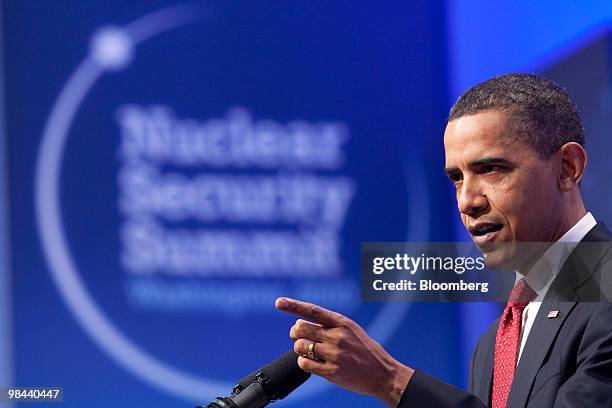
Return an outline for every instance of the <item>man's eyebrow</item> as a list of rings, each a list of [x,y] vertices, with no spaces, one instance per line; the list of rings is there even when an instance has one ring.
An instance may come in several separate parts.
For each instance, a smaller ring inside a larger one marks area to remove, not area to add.
[[[478,167],[488,165],[502,165],[514,167],[515,165],[513,162],[507,159],[499,157],[487,157],[473,161],[469,163],[470,167]]]

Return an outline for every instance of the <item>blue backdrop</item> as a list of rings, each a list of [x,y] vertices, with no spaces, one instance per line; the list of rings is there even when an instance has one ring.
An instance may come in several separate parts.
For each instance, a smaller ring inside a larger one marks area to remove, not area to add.
[[[507,70],[541,70],[579,91],[585,83],[570,81],[571,55],[567,44],[579,42],[575,50],[595,49],[584,68],[598,62],[603,73],[590,89],[604,88],[609,97],[609,47],[599,19],[574,19],[580,27],[563,33],[564,47],[542,41],[532,46],[523,65],[517,64],[512,46],[491,62],[488,47],[469,47],[490,34],[491,24],[466,24],[474,17],[486,22],[490,12],[480,1],[460,8],[457,1],[422,1],[380,4],[328,2],[267,3],[74,1],[60,2],[20,1],[3,3],[5,147],[6,173],[2,276],[0,384],[64,386],[65,406],[190,406],[227,393],[235,381],[292,347],[287,333],[294,319],[274,311],[273,300],[280,295],[294,296],[341,311],[359,322],[398,359],[463,387],[470,352],[478,336],[495,316],[500,305],[474,304],[364,304],[358,292],[360,242],[372,241],[447,241],[467,239],[458,225],[453,194],[442,173],[444,120],[452,99],[470,84]],[[340,390],[314,378],[279,406],[383,406],[380,402]],[[588,117],[597,151],[605,151],[605,127],[594,124],[609,111],[606,100],[587,92],[581,97],[598,116]],[[599,157],[586,195],[594,202],[611,202],[606,165]],[[527,1],[502,6],[498,14],[521,20]],[[548,33],[570,17],[559,16],[536,28]],[[517,38],[500,28],[501,44],[516,44]],[[599,205],[596,218],[610,217],[609,206]],[[605,16],[611,8],[593,8]]]

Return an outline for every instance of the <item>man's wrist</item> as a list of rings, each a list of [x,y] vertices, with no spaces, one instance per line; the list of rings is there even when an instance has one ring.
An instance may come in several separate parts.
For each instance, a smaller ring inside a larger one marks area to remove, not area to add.
[[[394,408],[398,406],[404,391],[408,384],[414,372],[412,368],[406,366],[398,362],[396,367],[394,368],[390,377],[390,381],[389,386],[385,393],[381,398],[387,405]]]

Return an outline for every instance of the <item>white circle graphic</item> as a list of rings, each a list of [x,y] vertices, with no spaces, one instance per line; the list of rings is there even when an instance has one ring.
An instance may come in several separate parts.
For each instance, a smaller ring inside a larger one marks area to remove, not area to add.
[[[130,64],[132,58],[133,46],[131,39],[124,30],[113,27],[107,27],[97,31],[92,40],[91,47],[91,57],[97,62],[99,66],[108,70],[120,70],[126,67]]]
[[[121,367],[154,387],[189,401],[211,400],[217,396],[227,394],[234,384],[187,373],[162,361],[144,350],[122,333],[108,318],[94,301],[83,282],[69,250],[61,216],[60,178],[64,148],[73,121],[84,99],[100,77],[107,71],[115,71],[127,67],[133,59],[134,50],[138,44],[166,31],[199,21],[203,16],[203,9],[198,5],[189,4],[164,9],[147,15],[121,28],[107,27],[97,30],[92,39],[90,53],[70,77],[60,93],[51,111],[43,132],[37,163],[34,188],[36,218],[44,255],[54,282],[69,310],[90,338]],[[366,329],[374,339],[384,344],[393,334],[409,309],[410,303],[387,303]],[[428,236],[428,203],[422,199],[411,203],[409,218],[410,222],[408,238]],[[414,197],[428,197],[423,168],[416,157],[407,161],[412,168],[405,170],[412,175],[409,188]],[[331,384],[319,378],[313,378],[293,395],[288,402],[296,402],[321,392]]]

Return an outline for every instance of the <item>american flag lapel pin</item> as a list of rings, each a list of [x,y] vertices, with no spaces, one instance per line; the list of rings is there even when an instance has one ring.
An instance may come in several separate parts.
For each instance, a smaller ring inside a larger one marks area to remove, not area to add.
[[[551,319],[553,318],[557,318],[559,315],[559,311],[557,310],[551,310],[553,311],[549,311],[547,317]]]

